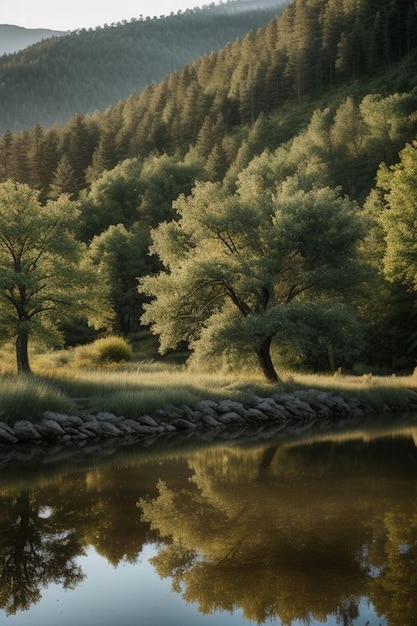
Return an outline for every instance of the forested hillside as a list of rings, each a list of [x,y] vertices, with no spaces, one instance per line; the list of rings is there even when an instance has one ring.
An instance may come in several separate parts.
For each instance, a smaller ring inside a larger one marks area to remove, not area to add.
[[[49,29],[37,28],[30,29],[14,25],[4,24],[0,24],[0,55],[11,54],[23,49],[42,40],[56,36],[61,36],[65,34],[63,31],[58,31]]]
[[[100,113],[73,116],[65,125],[3,134],[0,140],[0,180],[15,179],[38,190],[41,203],[67,195],[78,205],[77,236],[88,245],[89,255],[109,289],[113,315],[113,330],[126,335],[138,330],[140,317],[159,336],[163,350],[185,345],[192,349],[194,363],[228,365],[254,354],[268,379],[277,379],[270,354],[280,363],[316,369],[369,365],[387,371],[413,368],[417,357],[415,231],[417,183],[417,10],[413,0],[295,0],[265,26],[192,63]]]
[[[266,24],[273,16],[278,15],[288,0],[230,0],[224,4],[207,6],[152,19],[139,17],[130,21],[87,30],[76,31],[63,38],[55,36],[17,54],[0,58],[0,131],[26,129],[37,123],[48,125],[66,120],[75,113],[85,114],[112,104],[134,92],[139,92],[147,85],[166,76],[205,54],[218,49],[255,28]]]

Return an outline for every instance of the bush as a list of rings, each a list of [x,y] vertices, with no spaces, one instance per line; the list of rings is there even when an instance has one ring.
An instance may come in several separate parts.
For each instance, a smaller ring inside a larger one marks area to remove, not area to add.
[[[77,348],[76,351],[76,360],[78,365],[83,366],[101,366],[130,361],[132,357],[132,348],[129,342],[125,338],[114,336],[110,336],[96,340],[91,344]]]

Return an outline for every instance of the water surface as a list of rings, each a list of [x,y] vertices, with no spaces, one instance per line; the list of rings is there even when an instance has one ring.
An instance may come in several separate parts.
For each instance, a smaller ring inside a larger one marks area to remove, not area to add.
[[[233,626],[237,624],[311,625],[415,626],[417,617],[417,428],[409,427],[379,430],[375,428],[335,434],[316,433],[303,439],[282,437],[265,440],[223,441],[148,451],[140,446],[109,456],[47,468],[47,463],[17,463],[0,477],[0,623],[9,626],[68,626],[76,624],[94,626],[178,626]]]

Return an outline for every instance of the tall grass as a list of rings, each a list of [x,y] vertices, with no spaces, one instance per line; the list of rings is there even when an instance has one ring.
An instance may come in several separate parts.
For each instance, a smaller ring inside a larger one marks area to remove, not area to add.
[[[338,375],[334,376],[326,375],[297,374],[291,373],[286,378],[286,387],[291,390],[314,388],[347,397],[354,397],[377,408],[385,406],[400,408],[408,404],[410,399],[417,401],[417,376],[375,376],[371,374],[360,376]]]
[[[106,410],[128,417],[132,417],[154,411],[159,408],[167,406],[193,405],[200,400],[207,399],[219,400],[227,398],[236,399],[243,399],[246,394],[261,390],[256,387],[251,387],[256,379],[252,381],[234,376],[192,374],[185,369],[177,366],[164,366],[153,364],[134,370],[127,368],[119,371],[62,369],[53,373],[43,373],[44,379],[58,385],[65,395],[72,398],[85,399],[91,407],[101,411]],[[263,392],[272,393],[269,385],[262,385]],[[277,392],[277,386],[272,387]]]
[[[59,388],[59,387],[51,382],[41,380],[31,376],[27,377],[18,377],[8,375],[0,379],[0,420],[9,424],[12,424],[21,419],[29,419],[35,422],[39,420],[44,412],[49,410],[66,413],[71,413],[74,409],[73,403]]]
[[[286,373],[283,377],[283,385],[268,384],[256,375],[250,376],[192,373],[184,367],[157,363],[130,363],[115,371],[107,369],[77,369],[73,365],[67,366],[61,359],[61,366],[50,369],[43,367],[36,377],[20,378],[9,376],[0,377],[0,420],[12,423],[18,419],[39,419],[45,410],[74,413],[78,410],[109,411],[121,416],[132,417],[154,412],[158,408],[169,406],[193,405],[203,399],[221,400],[227,398],[245,402],[250,401],[254,395],[266,397],[281,392],[292,392],[298,390],[320,389],[344,397],[353,396],[377,409],[385,407],[405,408],[410,399],[417,400],[417,377],[390,377],[320,376]]]
[[[250,376],[192,373],[183,367],[154,364],[135,365],[135,369],[127,367],[119,371],[63,369],[52,374],[52,378],[47,378],[59,387],[66,396],[73,398],[88,398],[91,405],[100,410],[106,410],[129,417],[154,411],[159,408],[170,405],[179,406],[183,404],[192,405],[203,399],[211,399],[218,400],[227,398],[239,401],[248,401],[255,396],[268,396],[281,392],[290,392],[298,390],[318,389],[346,397],[353,396],[372,406],[382,408],[386,405],[401,408],[407,404],[411,398],[417,400],[417,378],[412,376],[404,377],[390,377],[320,376],[289,373],[283,376],[283,385],[269,384],[255,374]]]

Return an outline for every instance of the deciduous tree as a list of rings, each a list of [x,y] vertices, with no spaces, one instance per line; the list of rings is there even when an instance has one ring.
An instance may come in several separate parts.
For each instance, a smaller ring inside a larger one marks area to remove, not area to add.
[[[160,257],[166,270],[142,280],[141,289],[155,299],[145,309],[142,321],[151,326],[152,331],[160,336],[160,348],[163,353],[184,340],[207,355],[226,352],[231,348],[243,358],[248,354],[255,354],[266,379],[277,382],[278,376],[271,358],[270,348],[273,338],[284,332],[293,305],[304,308],[304,315],[308,317],[308,308],[320,295],[340,292],[355,275],[353,261],[356,245],[363,229],[354,203],[329,188],[302,190],[293,178],[279,186],[275,193],[249,176],[240,178],[240,187],[235,195],[229,195],[220,184],[200,182],[189,197],[181,196],[174,205],[179,217],[178,221],[163,223],[152,232],[153,244],[151,250]]]
[[[100,306],[100,294],[93,269],[88,264],[84,246],[75,239],[73,232],[78,216],[77,206],[64,196],[44,206],[40,204],[37,193],[26,184],[7,181],[0,185],[0,320],[3,333],[16,339],[17,368],[19,373],[30,373],[28,350],[28,337],[36,331],[43,334],[56,331],[60,322],[79,313],[93,313],[93,305]]]
[[[417,218],[417,140],[408,145],[400,152],[400,162],[390,168],[383,164],[378,171],[376,189],[371,192],[367,202],[368,209],[373,213],[384,232],[386,245],[383,260],[384,273],[391,282],[399,281],[408,286],[412,291],[417,291],[417,239],[415,226]]]

